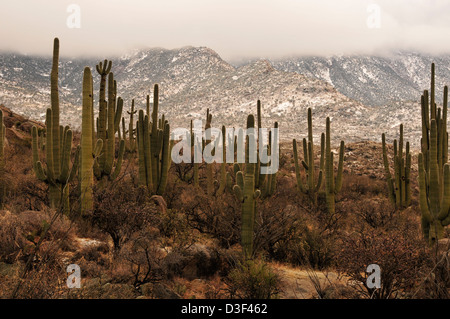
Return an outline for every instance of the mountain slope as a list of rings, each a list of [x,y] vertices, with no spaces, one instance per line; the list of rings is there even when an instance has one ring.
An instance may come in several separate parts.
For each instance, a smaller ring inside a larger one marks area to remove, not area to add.
[[[436,78],[437,100],[442,103],[442,90],[444,86],[450,84],[450,56],[430,56],[408,52],[397,52],[389,56],[384,57],[368,56],[335,56],[326,58],[322,57],[302,57],[273,60],[274,67],[282,71],[295,72],[326,81],[331,84],[341,93],[366,105],[375,106],[380,106],[399,101],[415,101],[420,100],[420,96],[424,89],[428,89],[430,85],[430,66],[433,61],[436,65]]]
[[[264,127],[272,127],[274,121],[280,121],[281,139],[303,136],[306,132],[306,107],[313,107],[315,127],[324,128],[326,115],[333,118],[335,130],[334,137],[354,140],[366,139],[372,128],[361,128],[362,119],[367,112],[367,108],[361,104],[346,97],[326,82],[292,72],[285,72],[277,70],[266,60],[257,61],[236,69],[220,58],[218,54],[207,48],[186,47],[176,50],[155,49],[136,51],[113,61],[113,71],[118,84],[118,94],[124,98],[126,111],[134,97],[138,108],[145,108],[146,95],[150,93],[154,83],[160,83],[160,102],[161,110],[170,120],[173,127],[179,126],[188,128],[191,119],[203,119],[208,107],[213,114],[213,125],[244,126],[248,113],[256,113],[256,99],[261,99],[263,106]],[[35,119],[44,120],[45,109],[49,106],[49,75],[51,63],[49,58],[10,55],[0,55],[0,103],[7,105],[15,111]],[[81,80],[83,67],[87,65],[94,69],[99,60],[74,60],[60,59],[60,88],[61,118],[62,122],[76,128],[81,124]],[[99,76],[94,72],[96,92],[98,88]],[[318,137],[322,129],[316,131]]]

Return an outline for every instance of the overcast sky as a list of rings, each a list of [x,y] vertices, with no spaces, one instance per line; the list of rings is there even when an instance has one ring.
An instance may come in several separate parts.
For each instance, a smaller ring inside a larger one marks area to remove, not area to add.
[[[217,52],[226,60],[236,60],[240,58],[259,57],[273,58],[291,55],[380,54],[399,49],[421,51],[428,53],[450,53],[450,0],[252,0],[166,0],[162,1],[134,0],[121,1],[117,0],[22,0],[8,1],[2,0],[0,4],[0,49],[31,54],[51,54],[52,40],[56,35],[61,40],[61,55],[66,56],[78,55],[108,57],[125,53],[135,48],[153,47],[176,48],[188,45],[209,47]],[[76,8],[80,9],[78,16]]]

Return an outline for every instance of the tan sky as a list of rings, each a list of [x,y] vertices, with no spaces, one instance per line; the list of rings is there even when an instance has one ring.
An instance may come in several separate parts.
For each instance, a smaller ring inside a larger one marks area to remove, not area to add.
[[[51,54],[52,39],[57,35],[61,40],[61,55],[111,56],[125,53],[133,48],[154,47],[176,48],[189,45],[210,47],[226,59],[237,59],[241,57],[276,57],[294,54],[301,55],[320,55],[361,53],[378,54],[397,49],[424,51],[428,53],[450,53],[450,0],[271,0],[166,0],[162,1],[130,0],[125,1],[113,0],[17,0],[0,2],[0,49],[32,54]],[[66,11],[72,3],[80,9],[78,21],[76,11]],[[80,28],[68,28],[67,20],[73,24],[79,21]]]

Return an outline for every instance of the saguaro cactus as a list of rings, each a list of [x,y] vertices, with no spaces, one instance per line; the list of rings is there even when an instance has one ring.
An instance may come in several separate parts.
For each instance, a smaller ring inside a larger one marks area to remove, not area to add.
[[[257,118],[258,138],[257,161],[255,171],[255,187],[261,190],[261,197],[264,198],[272,196],[275,191],[276,187],[276,182],[277,170],[269,174],[265,174],[261,173],[261,166],[269,166],[271,163],[262,164],[260,160],[260,147],[262,147],[260,138],[263,136],[259,133],[262,128],[262,119],[261,102],[259,99],[257,102]],[[272,131],[269,131],[269,145],[264,147],[264,151],[269,155],[274,153],[272,142]],[[274,122],[274,132],[278,132],[278,122]],[[278,136],[274,134],[274,138],[278,140]],[[279,151],[277,154],[279,155]]]
[[[58,208],[62,205],[65,213],[70,213],[69,198],[69,183],[75,175],[78,168],[78,157],[76,154],[74,163],[70,170],[70,157],[72,145],[72,132],[67,125],[66,127],[59,126],[59,104],[58,81],[59,41],[56,37],[54,41],[53,58],[53,62],[51,74],[51,108],[47,109],[46,116],[46,159],[47,165],[46,170],[39,158],[39,141],[38,129],[34,126],[32,129],[32,143],[33,165],[34,171],[37,177],[49,185],[49,200],[51,208]]]
[[[344,141],[341,141],[340,146],[338,166],[337,175],[335,180],[334,171],[333,152],[331,148],[330,120],[327,116],[326,123],[326,137],[325,160],[325,195],[329,214],[332,216],[335,214],[335,195],[340,191],[342,187],[342,183],[344,154]]]
[[[276,181],[277,171],[273,171],[266,174],[259,174],[263,176],[259,178],[259,182],[263,181],[263,184],[258,187],[261,191],[261,198],[271,197],[275,193],[276,187]],[[274,153],[274,147],[275,147],[272,143],[272,131],[269,131],[269,135],[268,139],[269,141],[269,145],[265,147],[268,155],[273,157]],[[278,122],[275,122],[274,126],[275,132],[274,134],[278,134]],[[261,168],[261,164],[257,168],[258,172]],[[271,165],[273,163],[268,163],[264,165],[267,166]],[[278,135],[273,138],[278,139]],[[280,153],[278,148],[278,150],[278,156]]]
[[[128,141],[127,145],[130,152],[135,152],[136,148],[135,132],[134,125],[134,116],[137,112],[134,107],[134,100],[133,98],[130,111],[127,111],[130,117],[129,121],[128,136]],[[125,130],[125,126],[123,129],[124,133],[124,138],[126,135]]]
[[[191,119],[190,128],[191,148],[192,159],[193,165],[193,183],[195,187],[199,187],[199,163],[195,162],[195,154],[201,150],[202,148],[201,142],[196,140],[195,137],[193,130],[193,122]]]
[[[227,182],[226,161],[226,130],[225,126],[222,126],[222,162],[220,166],[220,174],[219,187],[216,194],[220,195],[224,193],[226,186]]]
[[[450,204],[450,167],[448,163],[444,164],[443,171],[443,183],[441,183],[439,175],[438,150],[438,139],[437,122],[433,118],[430,123],[430,138],[429,142],[430,146],[429,152],[430,158],[428,165],[429,172],[426,171],[424,161],[424,153],[419,153],[419,176],[420,198],[420,206],[422,213],[422,227],[425,238],[429,240],[430,244],[434,244],[437,240],[442,238],[444,227],[450,224],[450,216],[449,212]],[[427,178],[429,181],[427,184]]]
[[[308,122],[308,140],[303,139],[303,147],[304,159],[301,163],[305,170],[306,176],[306,183],[304,184],[302,180],[300,171],[301,171],[298,158],[297,143],[296,139],[293,139],[293,148],[294,160],[298,190],[305,194],[310,198],[311,202],[315,205],[317,204],[317,195],[322,184],[324,165],[324,160],[325,134],[321,133],[321,150],[319,171],[317,181],[315,180],[314,151],[314,146],[312,128],[312,115],[311,108],[308,108],[307,120]]]
[[[212,195],[214,191],[214,185],[213,166],[214,166],[211,162],[211,164],[206,163],[206,171],[207,189],[207,193],[208,195]],[[203,151],[206,145],[211,143],[211,133],[209,129],[211,129],[212,115],[209,111],[209,109],[207,109],[206,121],[205,126],[205,139],[203,145]]]
[[[144,114],[143,110],[139,110],[139,119],[137,123],[137,136],[139,171],[139,180],[141,185],[147,187],[151,193],[161,195],[164,193],[168,178],[168,172],[171,164],[170,149],[170,125],[164,117],[160,119],[160,126],[158,129],[158,85],[155,85],[154,94],[154,98],[152,118],[152,122],[149,122],[148,116]],[[151,133],[150,126],[152,127]]]
[[[428,93],[428,90],[424,90],[421,100],[422,126],[421,151],[423,153],[424,165],[425,170],[429,176],[430,148],[430,122],[432,119],[436,120],[437,128],[437,159],[439,167],[439,176],[441,183],[443,176],[443,166],[448,160],[448,139],[447,120],[448,98],[448,87],[444,86],[443,103],[442,108],[437,107],[435,100],[435,66],[433,62],[431,69],[431,94]]]
[[[101,64],[97,65],[97,72],[101,75],[100,88],[100,107],[98,119],[98,126],[97,138],[103,140],[103,148],[99,158],[94,161],[94,176],[100,181],[101,185],[107,181],[111,181],[116,179],[120,173],[125,149],[125,141],[120,138],[118,156],[115,162],[115,142],[116,144],[115,134],[118,130],[120,125],[120,120],[122,116],[123,100],[119,96],[116,103],[117,88],[117,84],[114,80],[114,76],[110,69],[111,62],[106,68],[106,60],[104,65]],[[108,74],[108,101],[104,100],[105,94],[105,87],[104,82]]]
[[[236,185],[234,185],[233,190],[237,198],[241,203],[241,220],[242,224],[241,233],[241,241],[245,257],[250,259],[253,255],[253,240],[256,200],[261,194],[260,190],[255,188],[255,163],[250,163],[249,156],[251,139],[255,139],[254,134],[248,134],[246,146],[245,165],[245,172],[239,171],[236,174]],[[247,121],[247,129],[254,128],[254,116],[249,114]]]
[[[81,140],[80,163],[79,175],[80,179],[80,191],[81,213],[84,215],[93,209],[93,170],[94,160],[99,154],[102,148],[103,141],[99,138],[94,146],[92,142],[93,130],[93,81],[91,71],[89,67],[84,68],[83,80],[82,101],[83,105],[82,112],[82,125]]]
[[[260,171],[261,164],[259,156],[259,152],[260,142],[262,142],[258,139],[258,154],[256,166],[255,171],[255,184],[256,188],[261,189],[265,183],[266,175],[267,174],[261,174],[261,169]],[[259,138],[259,132],[262,128],[262,120],[261,101],[257,99],[257,122],[258,136]]]
[[[448,97],[448,86],[444,87],[443,103],[442,108],[437,107],[435,100],[435,66],[433,62],[431,69],[431,94],[429,95],[426,89],[421,97],[422,125],[421,152],[419,155],[419,176],[420,198],[420,206],[422,213],[422,228],[424,237],[432,244],[443,237],[443,228],[450,223],[448,202],[450,191],[450,176],[448,172],[449,168],[447,163],[448,159],[448,140],[447,119]]]
[[[97,133],[97,138],[106,141],[107,137],[107,115],[108,109],[107,111],[106,90],[106,83],[107,77],[111,70],[112,66],[112,62],[105,59],[103,63],[101,62],[96,65],[96,69],[100,76],[99,101],[99,112],[97,122],[98,120]],[[100,166],[104,166],[104,163],[107,157],[102,157],[100,160]]]
[[[391,201],[397,208],[404,208],[409,206],[411,201],[410,175],[411,163],[410,145],[408,141],[406,144],[406,148],[405,157],[403,157],[403,124],[400,125],[400,136],[398,144],[396,139],[394,142],[394,179],[392,177],[389,166],[385,137],[385,133],[382,134],[382,141],[383,159],[385,170],[385,175],[388,187],[388,194]]]

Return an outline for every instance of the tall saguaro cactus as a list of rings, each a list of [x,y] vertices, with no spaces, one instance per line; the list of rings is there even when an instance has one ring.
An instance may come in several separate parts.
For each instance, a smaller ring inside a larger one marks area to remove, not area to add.
[[[154,99],[152,117],[152,123],[146,114],[144,117],[144,111],[140,110],[138,115],[137,130],[138,159],[139,167],[139,182],[142,186],[146,186],[151,193],[161,195],[164,193],[167,183],[169,170],[171,162],[170,151],[171,151],[170,142],[170,126],[163,116],[160,120],[160,125],[158,128],[158,85],[154,86]]]
[[[338,166],[337,175],[335,179],[334,173],[334,169],[333,152],[331,148],[330,120],[327,116],[326,123],[326,135],[325,158],[325,196],[327,204],[328,211],[331,217],[335,214],[335,195],[342,189],[343,173],[344,149],[344,141],[341,141],[340,146]]]
[[[443,103],[442,108],[437,107],[435,100],[435,66],[433,62],[431,69],[431,94],[426,89],[421,97],[422,125],[421,152],[419,155],[419,176],[420,198],[420,206],[422,214],[422,229],[425,238],[432,244],[443,237],[443,231],[444,227],[450,224],[449,210],[450,192],[450,177],[448,163],[448,140],[447,119],[448,97],[448,86],[444,87]]]
[[[97,128],[97,138],[101,139],[106,142],[107,136],[106,134],[107,130],[107,113],[106,88],[106,83],[107,77],[111,70],[112,66],[112,62],[105,59],[103,63],[101,62],[96,65],[96,69],[100,76],[99,103],[98,123]],[[106,159],[106,157],[102,157],[100,160],[100,166],[103,166]]]
[[[428,90],[424,90],[421,100],[422,127],[421,152],[423,153],[424,165],[425,170],[429,176],[429,163],[431,159],[429,154],[431,146],[430,145],[430,120],[436,120],[437,130],[437,154],[436,154],[439,167],[439,176],[441,183],[443,176],[443,165],[448,162],[448,138],[447,121],[448,99],[448,87],[444,86],[443,101],[442,109],[436,106],[435,99],[435,66],[432,62],[431,71],[431,93],[429,94]]]
[[[251,163],[249,157],[251,139],[255,139],[254,134],[248,134],[246,146],[245,163],[245,172],[239,171],[236,174],[236,185],[234,185],[233,190],[237,198],[241,203],[241,241],[245,258],[252,258],[253,254],[253,237],[254,229],[256,200],[261,194],[260,190],[255,188],[255,170],[256,166],[255,163]],[[249,114],[247,121],[247,129],[254,128],[254,116]]]
[[[411,165],[411,158],[409,141],[406,144],[406,148],[405,157],[403,157],[403,123],[400,126],[400,135],[398,144],[396,139],[394,141],[394,179],[392,177],[389,166],[385,137],[384,132],[382,135],[382,141],[383,159],[385,170],[385,175],[388,186],[388,194],[391,201],[397,208],[404,208],[409,206],[411,201],[410,175]]]
[[[93,81],[91,71],[89,67],[85,67],[83,75],[83,80],[82,101],[83,105],[82,110],[82,125],[81,140],[80,163],[79,173],[80,179],[80,191],[81,213],[84,215],[93,209],[93,170],[94,160],[98,155],[102,148],[103,140],[98,139],[95,145],[93,144],[92,136],[94,135],[93,126]]]
[[[220,172],[219,187],[216,194],[220,195],[224,193],[226,186],[227,182],[226,161],[226,130],[225,126],[222,126],[222,162],[220,166]]]
[[[432,244],[443,237],[443,233],[444,227],[450,224],[450,215],[449,211],[450,205],[450,167],[448,163],[444,164],[443,169],[443,183],[441,183],[439,173],[440,169],[437,155],[438,151],[438,138],[437,121],[433,118],[430,123],[430,147],[429,151],[430,159],[427,173],[424,162],[424,153],[419,153],[419,176],[420,198],[420,206],[422,213],[422,227],[425,238]]]
[[[103,148],[99,158],[94,161],[94,176],[103,184],[107,181],[115,180],[118,176],[121,170],[123,158],[125,150],[125,141],[120,138],[119,145],[119,150],[117,160],[115,157],[115,142],[116,144],[115,134],[119,129],[122,116],[123,100],[119,96],[117,99],[117,84],[111,71],[111,62],[107,63],[105,59],[105,64],[99,63],[97,66],[97,70],[101,77],[100,84],[100,93],[99,110],[97,130],[97,138],[103,140]],[[105,100],[105,89],[106,75],[108,82],[108,101]]]
[[[258,180],[262,185],[256,187],[261,190],[261,198],[266,198],[272,196],[275,192],[276,188],[276,184],[277,170],[268,169],[270,170],[265,174],[259,174],[262,176]],[[275,161],[274,160],[273,156],[277,154],[279,156],[280,153],[279,148],[276,153],[275,149],[276,145],[272,144],[272,131],[269,131],[268,142],[269,142],[267,146],[264,146],[265,151],[271,157],[271,161]],[[260,163],[259,158],[258,160],[259,166],[257,166],[255,174],[256,176],[260,171],[262,166],[269,166],[275,164],[271,162],[264,164]],[[274,122],[274,138],[276,142],[278,139],[278,122]],[[279,162],[279,159],[276,160]]]
[[[59,73],[59,38],[54,39],[53,55],[51,75],[51,119],[50,124],[48,130],[51,130],[52,138],[52,149],[53,159],[51,163],[54,176],[59,176],[60,173],[61,163],[58,159],[60,158],[60,118],[59,95],[58,81]]]
[[[207,162],[206,167],[206,171],[207,189],[207,193],[208,195],[212,195],[214,191],[214,183],[213,168],[213,164],[208,164]],[[211,133],[210,128],[211,130],[212,115],[209,111],[209,109],[207,109],[206,121],[205,126],[205,137],[203,149],[205,148],[205,145],[207,145],[211,143]]]
[[[46,116],[46,169],[43,165],[39,158],[39,141],[38,129],[34,126],[32,129],[32,143],[33,165],[34,170],[37,177],[49,185],[49,200],[51,208],[57,208],[63,206],[65,213],[69,213],[70,209],[69,202],[69,190],[68,185],[75,175],[78,167],[78,157],[76,154],[74,163],[70,170],[70,157],[72,145],[72,132],[67,125],[66,127],[59,126],[59,104],[58,81],[59,47],[59,41],[56,37],[54,41],[53,58],[53,62],[51,74],[51,108],[47,109]]]
[[[128,136],[128,150],[131,152],[135,152],[136,148],[135,132],[134,125],[134,116],[137,112],[134,107],[134,100],[133,98],[130,111],[127,111],[130,117],[129,121]],[[124,127],[124,137],[125,139],[126,134],[125,129]]]
[[[277,150],[274,149],[275,145],[272,145],[272,131],[269,131],[268,146],[263,146],[260,138],[263,138],[259,132],[262,128],[262,119],[261,102],[259,99],[257,102],[257,117],[258,139],[257,161],[255,171],[255,187],[261,190],[261,198],[265,198],[273,195],[275,191],[276,187],[276,181],[277,171],[270,172],[269,174],[265,174],[261,173],[261,166],[269,166],[271,163],[262,164],[260,158],[260,148],[263,147],[267,154],[271,156],[272,160],[274,155],[277,154],[279,157],[279,149]],[[274,122],[274,133],[273,137],[278,141],[278,122]],[[279,162],[279,159],[276,160]]]
[[[300,167],[298,158],[297,143],[296,139],[293,139],[293,148],[295,169],[298,189],[303,193],[309,196],[310,199],[313,204],[317,204],[317,195],[320,189],[322,183],[324,166],[324,158],[325,136],[322,132],[321,139],[321,152],[320,159],[319,174],[316,182],[315,178],[314,155],[314,146],[312,128],[312,115],[311,108],[308,108],[308,140],[303,139],[303,147],[304,159],[301,163],[305,170],[306,174],[306,183],[304,186],[300,172]]]
[[[190,126],[190,132],[191,144],[192,148],[191,150],[193,165],[193,185],[196,187],[200,186],[199,185],[199,165],[200,164],[195,161],[195,154],[200,151],[201,151],[202,147],[201,142],[195,139],[195,135],[193,129],[193,122],[191,119]]]

